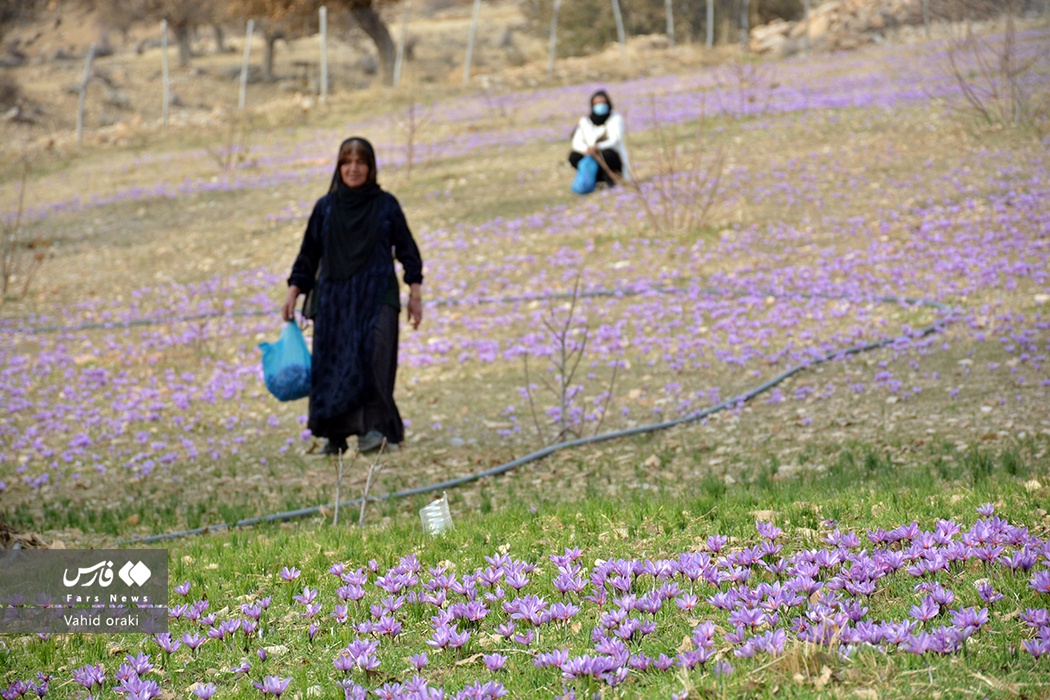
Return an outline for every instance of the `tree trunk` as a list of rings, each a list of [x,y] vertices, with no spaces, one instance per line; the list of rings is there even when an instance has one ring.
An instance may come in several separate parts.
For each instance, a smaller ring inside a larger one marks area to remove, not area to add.
[[[383,84],[387,85],[391,84],[396,57],[396,48],[387,26],[374,8],[367,6],[365,7],[351,7],[351,15],[364,32],[372,39],[377,48]]]
[[[185,68],[190,65],[192,56],[191,47],[191,33],[189,23],[175,23],[173,22],[171,26],[177,42],[179,53],[179,64],[181,68]]]
[[[223,27],[217,23],[213,23],[212,27],[216,46],[216,53],[221,54],[226,52],[225,39],[225,35]]]
[[[265,46],[263,65],[263,80],[266,82],[272,82],[275,78],[274,74],[275,48],[276,42],[284,37],[282,32],[272,33],[268,32],[264,34]]]

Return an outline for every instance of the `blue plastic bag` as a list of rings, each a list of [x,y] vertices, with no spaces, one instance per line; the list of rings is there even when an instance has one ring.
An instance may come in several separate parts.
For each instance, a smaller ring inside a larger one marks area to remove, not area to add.
[[[571,187],[572,191],[581,195],[590,193],[595,189],[599,167],[597,162],[592,156],[586,156],[579,161],[577,168],[577,173]]]
[[[290,401],[305,397],[309,394],[311,381],[311,357],[304,338],[296,323],[290,321],[285,325],[277,342],[258,344],[261,350],[264,379],[267,388],[279,401]]]

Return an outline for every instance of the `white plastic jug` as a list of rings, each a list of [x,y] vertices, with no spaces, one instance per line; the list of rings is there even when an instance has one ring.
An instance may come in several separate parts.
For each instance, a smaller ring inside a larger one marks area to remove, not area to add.
[[[442,498],[432,502],[419,511],[424,531],[430,535],[437,535],[453,527],[452,521],[447,498],[447,493],[443,492]]]

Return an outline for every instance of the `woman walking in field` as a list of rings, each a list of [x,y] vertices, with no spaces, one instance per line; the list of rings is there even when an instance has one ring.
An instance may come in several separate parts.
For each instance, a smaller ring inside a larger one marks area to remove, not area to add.
[[[348,436],[356,435],[360,452],[376,451],[382,444],[397,445],[404,440],[404,426],[393,397],[397,365],[400,290],[393,263],[395,257],[402,264],[404,281],[409,287],[407,316],[414,329],[422,321],[422,259],[397,199],[377,184],[376,159],[371,143],[357,136],[341,143],[329,192],[316,202],[288,281],[288,292],[282,311],[285,321],[293,320],[298,297],[313,290],[317,311],[303,310],[315,318],[308,427],[314,435],[328,439],[323,454],[336,454],[348,449]]]

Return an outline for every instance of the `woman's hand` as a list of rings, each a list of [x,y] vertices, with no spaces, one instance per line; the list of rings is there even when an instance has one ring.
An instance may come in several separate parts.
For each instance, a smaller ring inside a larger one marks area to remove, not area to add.
[[[422,299],[421,286],[417,283],[410,286],[410,291],[407,309],[407,314],[409,321],[414,329],[418,329],[423,317]]]
[[[295,318],[295,308],[300,292],[298,287],[294,285],[290,285],[288,289],[288,293],[284,304],[282,308],[282,316],[285,321],[293,321]]]

